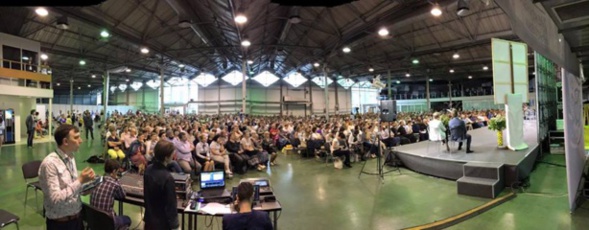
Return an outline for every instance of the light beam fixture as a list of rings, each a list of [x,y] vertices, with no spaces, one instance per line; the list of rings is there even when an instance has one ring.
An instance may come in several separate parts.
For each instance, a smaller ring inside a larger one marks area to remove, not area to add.
[[[347,47],[345,47],[341,50],[345,53],[350,53],[351,51],[351,49],[350,48],[346,46]]]
[[[36,14],[42,17],[44,17],[48,15],[48,13],[47,9],[46,9],[43,7],[39,7],[35,9]]]
[[[252,44],[251,43],[249,40],[245,39],[241,42],[241,45],[244,47],[248,47]]]
[[[433,16],[438,17],[442,15],[442,11],[438,4],[436,3],[433,7],[430,12]]]
[[[378,34],[382,37],[389,35],[389,31],[388,29],[383,27],[384,28],[381,28],[378,32]]]
[[[235,22],[239,24],[243,24],[247,22],[247,20],[248,20],[246,16],[242,14],[237,14],[235,18],[234,17]]]
[[[48,55],[46,54],[41,54],[40,57],[42,60],[47,60],[48,59]]]
[[[100,36],[104,38],[108,38],[110,35],[108,31],[104,30],[102,32],[101,30]]]

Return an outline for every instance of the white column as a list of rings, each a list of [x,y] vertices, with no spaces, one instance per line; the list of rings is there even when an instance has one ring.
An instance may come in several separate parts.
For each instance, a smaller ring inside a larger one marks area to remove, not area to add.
[[[162,117],[165,113],[164,100],[164,73],[163,64],[161,64],[160,67],[160,115],[162,115]]]
[[[110,79],[109,72],[105,70],[105,74],[103,78],[104,83],[103,84],[103,96],[102,94],[103,100],[103,115],[101,118],[103,123],[106,124],[106,115],[107,113],[109,96],[110,88],[109,83],[110,85]]]
[[[324,65],[323,69],[324,79],[324,88],[325,112],[325,116],[328,121],[329,118],[329,103],[328,88],[327,73],[327,69]]]
[[[246,82],[247,70],[246,61],[245,57],[242,61],[242,113],[246,114],[246,99],[247,95],[246,92]]]
[[[391,81],[391,72],[392,71],[388,70],[387,83],[388,92],[388,96],[389,100],[392,100],[392,96]]]
[[[218,98],[217,103],[218,109],[217,107],[218,113],[219,116],[221,113],[221,79],[219,76],[218,83]]]
[[[428,111],[431,111],[430,93],[430,82],[428,78],[426,78],[426,103]]]
[[[73,114],[73,82],[74,82],[72,77],[70,80],[70,112],[72,116]],[[71,121],[74,122],[76,121]]]
[[[452,102],[452,85],[451,81],[448,81],[448,95],[451,108],[453,107]]]
[[[49,127],[48,131],[49,135],[52,135],[53,132],[52,131],[53,116],[52,105],[52,98],[49,98],[49,109],[48,107],[49,114],[48,112],[49,116],[48,118],[47,116],[48,122],[48,129]]]

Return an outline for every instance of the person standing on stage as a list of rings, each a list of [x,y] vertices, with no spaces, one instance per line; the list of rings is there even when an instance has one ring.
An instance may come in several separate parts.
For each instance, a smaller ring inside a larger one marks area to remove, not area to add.
[[[93,120],[89,112],[87,110],[84,114],[83,119],[83,123],[85,127],[86,134],[86,138],[88,141],[88,133],[90,133],[92,140],[94,140],[93,129]]]
[[[144,176],[144,188],[145,214],[145,230],[176,229],[180,228],[178,217],[176,192],[174,179],[168,171],[166,167],[172,160],[172,155],[175,150],[174,144],[168,141],[160,140],[156,145],[154,149],[154,155],[153,164],[149,165],[145,171]]]
[[[467,134],[467,130],[465,122],[459,118],[458,114],[456,110],[451,110],[451,114],[453,118],[449,121],[449,127],[451,135],[450,138],[453,141],[460,141],[459,143],[458,150],[461,150],[463,143],[464,140],[466,140],[466,153],[471,153],[473,152],[470,148],[472,138],[471,135]]]
[[[82,142],[78,128],[74,126],[65,124],[59,126],[56,130],[54,136],[56,142],[58,146],[56,150],[45,157],[40,166],[39,173],[39,182],[44,195],[44,206],[47,230],[79,230],[83,229],[81,214],[82,206],[82,202],[80,197],[82,190],[82,184],[86,183],[93,180],[95,176],[94,171],[88,167],[83,170],[79,176],[76,166],[74,155]]]
[[[33,147],[33,143],[35,128],[35,120],[34,115],[36,111],[36,110],[32,109],[28,117],[26,119],[26,125],[28,137],[27,140],[27,147],[31,148]]]

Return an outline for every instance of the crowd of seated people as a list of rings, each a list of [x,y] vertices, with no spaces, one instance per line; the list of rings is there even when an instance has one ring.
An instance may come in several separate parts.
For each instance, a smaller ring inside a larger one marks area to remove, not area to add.
[[[329,120],[319,116],[296,117],[292,116],[282,116],[196,115],[168,115],[164,117],[138,113],[130,113],[124,114],[114,113],[109,117],[105,126],[108,130],[106,137],[107,152],[109,157],[123,162],[127,160],[136,168],[144,168],[153,158],[153,150],[156,142],[161,139],[171,141],[176,149],[173,162],[168,165],[170,171],[195,175],[202,170],[224,170],[230,178],[234,173],[244,174],[249,170],[262,170],[277,164],[278,153],[288,146],[304,157],[336,156],[342,159],[345,166],[351,167],[351,162],[373,158],[384,148],[407,144],[428,140],[428,129],[427,125],[432,118],[433,113],[398,113],[396,122],[379,122],[377,114],[366,114],[353,117],[341,115],[331,116]],[[502,112],[497,110],[485,111],[462,111],[462,119],[471,129],[485,126],[489,118]]]

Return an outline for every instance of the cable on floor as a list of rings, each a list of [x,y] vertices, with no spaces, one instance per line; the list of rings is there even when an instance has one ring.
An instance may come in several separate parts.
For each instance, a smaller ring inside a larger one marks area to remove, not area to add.
[[[141,223],[142,223],[144,218],[143,213],[143,209],[144,208],[140,207],[140,216],[141,216],[140,220],[134,228],[130,228],[134,230],[139,230],[139,227]]]
[[[538,163],[542,163],[555,166],[562,167],[566,168],[566,165],[559,164],[550,162],[542,161],[537,161]]]

